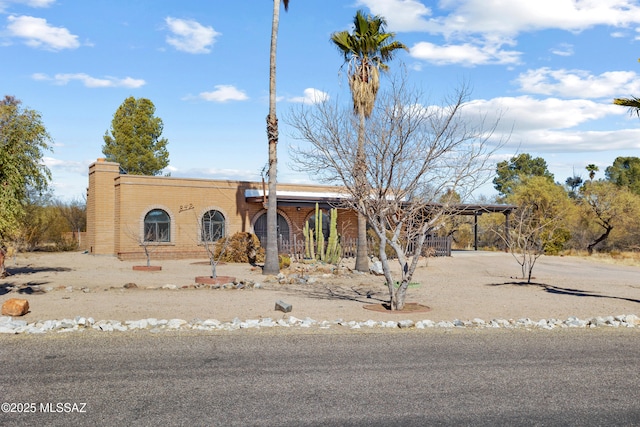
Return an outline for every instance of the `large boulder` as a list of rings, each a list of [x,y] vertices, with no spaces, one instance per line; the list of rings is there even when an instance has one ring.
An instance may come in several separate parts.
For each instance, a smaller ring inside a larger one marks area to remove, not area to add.
[[[29,309],[29,304],[26,299],[10,298],[3,303],[1,310],[1,314],[4,316],[22,316],[28,313]]]

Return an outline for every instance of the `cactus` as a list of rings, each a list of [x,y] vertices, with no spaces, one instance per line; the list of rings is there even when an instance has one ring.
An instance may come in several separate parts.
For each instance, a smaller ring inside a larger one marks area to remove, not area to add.
[[[316,231],[315,235],[317,243],[317,252],[321,261],[325,261],[325,246],[324,235],[322,227],[323,219],[322,211],[319,208],[318,203],[316,203],[315,216],[315,221]]]
[[[305,240],[305,257],[309,259],[315,259],[332,264],[337,263],[341,256],[341,247],[338,241],[337,222],[337,209],[331,209],[330,214],[330,220],[329,237],[327,243],[325,244],[322,221],[322,212],[316,203],[315,220],[315,228],[312,230],[307,220],[303,228],[303,233]]]
[[[309,222],[307,221],[303,229],[303,232],[305,240],[305,257],[308,259],[315,259],[315,247],[313,231],[309,228]]]
[[[328,263],[333,264],[337,263],[340,258],[341,254],[341,247],[338,241],[337,224],[337,209],[333,208],[330,212],[330,230],[329,237],[326,250],[325,261]]]
[[[303,228],[303,235],[305,243],[305,258],[310,259],[311,257],[311,249],[312,239],[310,239],[309,232],[309,225],[308,221],[306,221]]]

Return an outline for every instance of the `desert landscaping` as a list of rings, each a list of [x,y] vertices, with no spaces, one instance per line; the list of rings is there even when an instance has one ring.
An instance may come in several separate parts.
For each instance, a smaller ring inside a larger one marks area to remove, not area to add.
[[[503,319],[588,319],[598,317],[640,314],[640,267],[616,265],[579,257],[541,257],[534,270],[534,278],[529,285],[519,279],[520,269],[510,254],[498,252],[455,251],[451,257],[426,258],[421,260],[406,300],[427,307],[417,312],[394,312],[366,309],[387,301],[388,296],[383,277],[351,271],[351,260],[344,260],[339,267],[321,264],[294,263],[277,277],[262,275],[260,267],[247,264],[220,264],[217,268],[218,275],[235,277],[235,282],[220,285],[196,284],[195,277],[210,275],[211,268],[205,259],[159,261],[151,264],[161,265],[162,270],[150,271],[133,270],[139,261],[121,261],[111,256],[95,256],[80,252],[54,253],[25,253],[7,259],[8,276],[0,281],[0,304],[11,298],[27,299],[30,311],[19,319],[29,323],[82,317],[123,322],[142,319],[183,319],[187,321],[215,319],[221,322],[267,319],[312,319],[316,321],[396,321],[404,320],[459,321]],[[290,305],[291,311],[286,313],[274,307],[277,301]]]

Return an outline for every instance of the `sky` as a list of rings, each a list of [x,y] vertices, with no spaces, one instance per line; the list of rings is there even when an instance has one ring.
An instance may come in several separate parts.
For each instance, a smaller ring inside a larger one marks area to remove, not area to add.
[[[277,64],[277,112],[280,122],[278,181],[284,183],[314,183],[313,178],[295,171],[287,148],[297,143],[284,118],[294,108],[328,98],[350,102],[341,53],[328,41],[334,31],[350,30],[356,10],[386,18],[388,30],[410,49],[399,52],[389,65],[393,69],[405,68],[411,83],[430,95],[424,102],[438,104],[465,82],[472,90],[467,111],[500,118],[494,137],[507,142],[493,155],[496,163],[523,152],[544,158],[558,183],[575,174],[587,179],[586,164],[597,164],[599,179],[618,156],[640,156],[640,120],[623,107],[612,105],[613,98],[640,96],[640,0],[290,0],[288,13],[281,8]],[[86,194],[88,166],[102,155],[103,138],[118,107],[130,96],[151,99],[165,127],[162,136],[169,140],[170,176],[259,181],[268,156],[265,118],[268,112],[269,54],[273,2],[265,0],[0,0],[0,96],[13,95],[27,108],[38,111],[52,139],[52,151],[45,153],[44,162],[52,173],[52,189],[60,200],[79,200]],[[489,182],[475,194],[491,197],[497,194]]]

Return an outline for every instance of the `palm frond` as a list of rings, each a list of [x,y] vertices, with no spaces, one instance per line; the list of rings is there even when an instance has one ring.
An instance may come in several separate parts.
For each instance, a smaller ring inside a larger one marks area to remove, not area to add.
[[[633,97],[631,98],[615,98],[613,102],[616,105],[624,106],[629,108],[630,114],[636,114],[640,118],[640,98]]]

